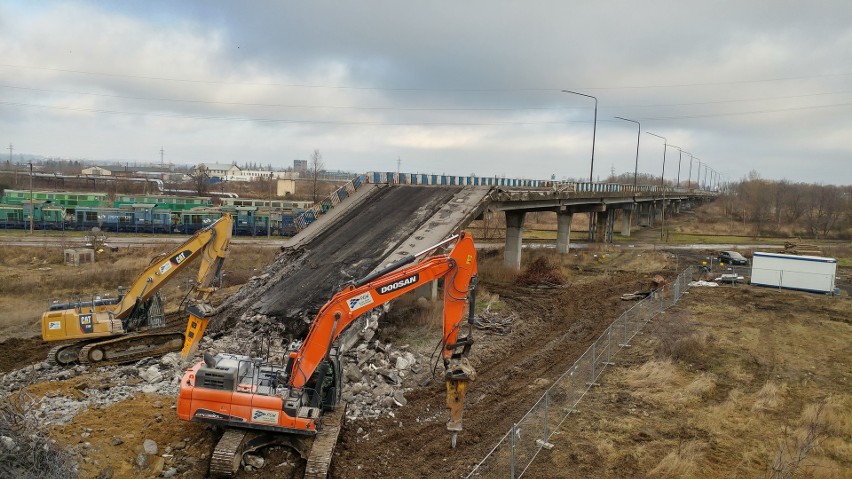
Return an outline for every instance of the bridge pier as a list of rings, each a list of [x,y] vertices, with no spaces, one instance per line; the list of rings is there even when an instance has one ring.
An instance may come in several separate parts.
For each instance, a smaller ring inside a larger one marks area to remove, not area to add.
[[[653,221],[661,222],[663,218],[664,211],[666,204],[665,200],[660,202],[654,201],[654,213],[652,222],[651,226],[653,226]]]
[[[643,226],[648,227],[652,225],[652,217],[653,203],[639,203],[638,206],[638,220],[637,222],[638,226]]]
[[[557,211],[557,228],[556,251],[563,254],[568,253],[570,248],[570,235],[573,216],[573,209],[569,208],[564,208]]]
[[[597,214],[595,211],[591,211],[587,214],[589,214],[588,240],[591,242],[595,242],[597,237],[597,230],[595,226],[597,221]]]
[[[615,210],[605,210],[594,214],[597,218],[595,224],[595,243],[612,243],[612,232],[615,215]]]
[[[621,236],[629,237],[631,234],[631,229],[633,206],[621,209],[622,217],[621,232]]]
[[[521,263],[522,238],[523,226],[526,211],[520,210],[506,210],[506,229],[504,257],[504,265],[516,269],[520,269]]]
[[[415,294],[417,298],[425,298],[433,302],[438,300],[438,281],[432,281],[428,284],[422,285],[414,290],[414,294]]]

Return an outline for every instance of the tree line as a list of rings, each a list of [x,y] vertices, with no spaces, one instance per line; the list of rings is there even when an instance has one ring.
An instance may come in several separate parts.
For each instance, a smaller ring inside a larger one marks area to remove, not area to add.
[[[757,172],[753,171],[740,182],[728,184],[723,188],[722,197],[726,216],[730,215],[731,219],[750,222],[758,234],[790,235],[815,239],[852,239],[852,186],[842,186],[793,182],[786,180],[777,181],[762,179]]]

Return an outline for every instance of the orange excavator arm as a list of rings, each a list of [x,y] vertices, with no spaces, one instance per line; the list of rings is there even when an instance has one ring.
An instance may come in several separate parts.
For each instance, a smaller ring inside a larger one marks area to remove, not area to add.
[[[475,248],[472,238],[464,232],[449,239],[445,243],[459,238],[449,254],[432,256],[404,269],[400,267],[416,260],[418,255],[410,255],[350,285],[333,296],[320,310],[299,350],[292,354],[293,368],[290,374],[289,386],[299,388],[305,385],[329,351],[333,342],[361,315],[423,285],[445,277],[442,352],[446,367],[455,349],[460,326],[467,301],[467,293],[475,287],[477,269]]]

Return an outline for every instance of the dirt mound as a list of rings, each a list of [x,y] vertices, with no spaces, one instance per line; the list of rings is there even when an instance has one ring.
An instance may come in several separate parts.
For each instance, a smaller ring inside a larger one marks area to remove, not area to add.
[[[542,256],[533,261],[517,278],[516,283],[523,286],[548,285],[561,285],[566,283],[566,279],[559,270],[559,266],[550,261],[547,257]]]
[[[41,337],[36,336],[29,338],[11,338],[4,341],[0,342],[0,349],[3,353],[0,357],[0,372],[8,372],[37,362],[44,361],[50,348],[56,344],[43,342]]]

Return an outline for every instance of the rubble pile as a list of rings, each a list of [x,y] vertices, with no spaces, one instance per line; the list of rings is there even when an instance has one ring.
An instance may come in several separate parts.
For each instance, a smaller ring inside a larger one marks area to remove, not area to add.
[[[137,393],[148,393],[176,397],[179,389],[179,380],[185,368],[178,353],[170,353],[160,358],[146,358],[133,365],[115,366],[106,366],[93,368],[83,365],[67,368],[52,366],[48,362],[39,363],[8,373],[0,378],[0,389],[11,392],[18,391],[31,384],[45,382],[64,382],[72,387],[61,387],[40,399],[32,412],[41,423],[47,425],[58,425],[70,423],[78,413],[92,407],[101,408],[126,399]]]

